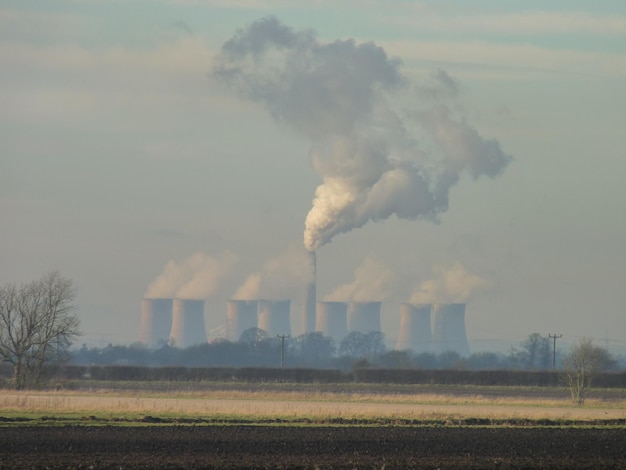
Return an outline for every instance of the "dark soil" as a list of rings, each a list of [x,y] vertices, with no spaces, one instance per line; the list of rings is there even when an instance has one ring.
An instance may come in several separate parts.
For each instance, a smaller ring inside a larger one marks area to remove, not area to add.
[[[543,468],[572,469],[626,468],[626,429],[621,428],[413,427],[365,427],[221,426],[191,426],[154,425],[129,427],[99,426],[29,427],[0,427],[0,469],[30,468],[114,468],[118,469],[151,468],[171,469],[186,468],[423,468],[429,469],[476,468]]]

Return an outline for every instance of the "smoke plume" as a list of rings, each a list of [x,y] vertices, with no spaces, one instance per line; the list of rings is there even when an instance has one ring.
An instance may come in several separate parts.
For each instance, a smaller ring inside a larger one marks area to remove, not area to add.
[[[382,301],[391,294],[395,276],[393,272],[384,265],[370,257],[367,257],[360,266],[355,269],[354,274],[354,280],[347,284],[341,285],[330,294],[324,297],[324,301],[355,301],[359,302],[374,301]]]
[[[207,299],[215,293],[221,280],[231,273],[236,261],[235,255],[227,251],[218,257],[211,257],[201,252],[197,252],[182,261],[169,261],[162,272],[149,286],[144,297],[151,298],[170,298],[177,297],[189,299]]]
[[[253,300],[257,299],[278,300],[290,298],[294,298],[294,292],[300,292],[305,284],[311,281],[313,269],[310,256],[300,245],[292,244],[285,252],[265,263],[259,271],[250,275],[238,289],[233,298],[243,300]]]
[[[401,218],[437,221],[439,214],[447,210],[449,191],[465,171],[476,179],[483,175],[493,177],[502,172],[512,158],[503,152],[497,140],[487,140],[448,107],[427,99],[417,110],[397,112],[388,99],[409,82],[401,73],[401,61],[388,56],[385,50],[372,42],[358,43],[352,39],[321,42],[311,30],[296,31],[273,17],[259,20],[240,30],[223,45],[214,65],[213,76],[231,87],[246,99],[263,104],[271,115],[311,141],[310,157],[314,168],[323,180],[315,192],[312,207],[305,220],[304,245],[310,252],[329,242],[336,235],[362,226],[369,221],[383,220],[394,214]],[[453,97],[459,91],[456,81],[443,69],[433,77],[446,94]]]
[[[481,290],[487,289],[491,286],[489,282],[477,275],[469,272],[460,263],[456,263],[450,267],[438,266],[433,267],[433,278],[420,284],[413,293],[410,300],[411,303],[463,303],[470,299],[472,295]]]

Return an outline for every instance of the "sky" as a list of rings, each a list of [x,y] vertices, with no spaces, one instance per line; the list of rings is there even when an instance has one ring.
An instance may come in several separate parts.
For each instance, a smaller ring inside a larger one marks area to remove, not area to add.
[[[210,337],[219,335],[226,317],[226,300],[233,297],[291,297],[293,330],[299,333],[304,285],[312,275],[305,247],[317,252],[318,299],[383,300],[382,329],[391,344],[398,334],[400,302],[466,302],[466,328],[472,351],[505,349],[535,332],[560,334],[563,348],[586,336],[618,353],[626,354],[626,151],[626,4],[621,1],[432,1],[106,0],[4,0],[0,10],[0,283],[30,281],[53,269],[75,281],[84,344],[130,344],[138,339],[143,295],[176,295],[207,298],[206,322]]]

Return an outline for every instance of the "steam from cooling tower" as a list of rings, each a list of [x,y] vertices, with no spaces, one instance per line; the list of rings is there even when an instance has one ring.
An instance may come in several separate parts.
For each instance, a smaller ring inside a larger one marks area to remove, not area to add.
[[[360,266],[355,269],[353,281],[338,287],[330,294],[324,297],[324,301],[344,301],[365,302],[374,300],[381,301],[391,295],[395,278],[394,273],[384,265],[371,257],[367,257]]]
[[[468,301],[472,295],[479,291],[488,289],[491,285],[488,281],[475,274],[468,272],[461,263],[456,263],[449,267],[438,265],[433,268],[433,277],[419,285],[413,293],[410,300],[411,303],[436,303],[440,302],[457,303],[462,303]]]
[[[224,43],[214,65],[213,76],[233,88],[246,99],[263,104],[271,115],[311,141],[310,156],[313,168],[322,178],[305,221],[304,243],[307,250],[312,251],[329,242],[336,235],[362,226],[369,221],[384,220],[394,214],[401,218],[437,221],[439,214],[447,210],[450,188],[458,182],[464,172],[476,179],[482,176],[496,177],[504,169],[512,158],[501,150],[498,141],[485,139],[461,117],[447,106],[424,99],[417,110],[397,112],[388,99],[397,91],[418,89],[400,72],[401,60],[388,57],[385,50],[372,42],[359,43],[352,39],[322,42],[312,30],[295,30],[272,16],[252,23]],[[452,96],[458,91],[457,83],[445,71],[439,70],[434,79]]]
[[[213,295],[218,288],[221,281],[232,272],[237,260],[236,256],[230,252],[226,252],[217,257],[211,257],[201,252],[197,252],[182,261],[169,261],[162,272],[149,286],[145,294],[145,298],[172,298],[177,297],[185,299],[206,299]]]
[[[293,293],[301,291],[304,285],[312,281],[313,269],[311,265],[311,257],[300,245],[292,244],[286,251],[265,263],[260,270],[250,275],[238,289],[233,298],[243,300],[266,299],[275,300],[289,298],[293,298]]]

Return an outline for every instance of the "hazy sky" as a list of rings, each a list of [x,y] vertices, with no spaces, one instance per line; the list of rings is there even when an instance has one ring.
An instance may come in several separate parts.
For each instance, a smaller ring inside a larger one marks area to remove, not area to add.
[[[225,319],[225,300],[249,288],[264,296],[293,296],[292,326],[298,334],[303,283],[309,275],[303,243],[305,221],[330,214],[336,218],[318,220],[318,297],[384,298],[383,329],[389,340],[398,335],[398,303],[410,300],[467,300],[466,327],[473,351],[494,349],[501,340],[517,342],[531,333],[563,333],[562,346],[584,336],[626,354],[626,43],[626,3],[619,1],[434,1],[96,0],[4,0],[0,14],[0,283],[29,281],[54,268],[76,282],[84,340],[91,344],[135,342],[139,334],[140,297],[163,288],[172,294],[208,296],[207,327],[214,331]],[[317,206],[308,219],[317,190]]]

